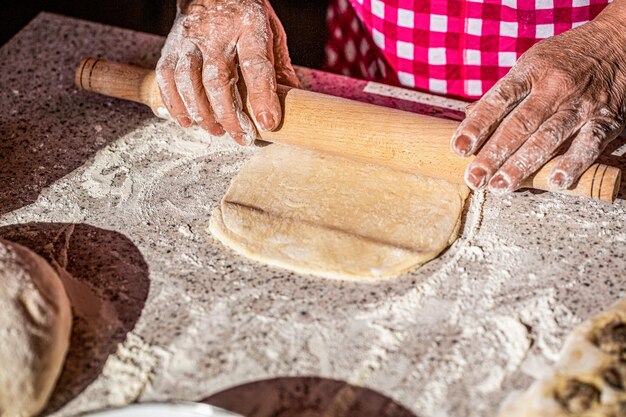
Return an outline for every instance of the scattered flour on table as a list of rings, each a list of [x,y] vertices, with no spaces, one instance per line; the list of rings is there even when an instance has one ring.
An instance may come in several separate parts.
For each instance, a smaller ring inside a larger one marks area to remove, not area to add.
[[[269,268],[244,259],[223,248],[206,233],[209,217],[241,166],[256,150],[239,148],[227,138],[211,138],[198,129],[184,132],[173,124],[152,120],[99,151],[83,166],[44,190],[35,203],[0,217],[0,224],[42,221],[87,223],[124,233],[138,246],[150,268],[150,294],[142,315],[126,342],[111,356],[99,378],[58,414],[67,415],[136,400],[201,399],[231,386],[277,375],[312,375],[345,380],[372,388],[411,408],[420,417],[482,417],[494,414],[501,400],[513,389],[522,389],[554,360],[568,331],[610,296],[610,288],[597,281],[593,290],[580,285],[594,264],[589,259],[577,259],[568,239],[583,235],[585,240],[604,239],[602,221],[620,221],[603,206],[586,201],[581,212],[564,196],[537,197],[527,193],[496,199],[479,192],[471,197],[460,239],[440,257],[404,277],[372,286],[333,283]],[[618,243],[626,241],[624,232],[609,236]],[[572,256],[558,257],[564,251]]]
[[[119,407],[139,400],[159,363],[159,358],[162,354],[161,350],[147,344],[137,335],[129,333],[124,343],[119,345],[117,351],[108,358],[99,378],[93,383],[80,395],[63,409],[53,415],[57,417],[71,416],[110,407]]]

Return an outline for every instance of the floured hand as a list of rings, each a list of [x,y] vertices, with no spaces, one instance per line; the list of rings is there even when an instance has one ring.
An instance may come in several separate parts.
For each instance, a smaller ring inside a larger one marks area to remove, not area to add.
[[[239,64],[245,81],[253,114],[261,128],[268,131],[275,129],[282,119],[282,112],[276,91],[277,81],[281,84],[298,87],[298,81],[289,58],[284,29],[267,0],[179,0],[179,12],[163,49],[157,68],[157,80],[164,103],[172,117],[184,128],[196,123],[214,135],[220,135],[227,131],[240,145],[251,145],[257,136],[255,126],[244,112],[241,98],[237,88]]]
[[[473,190],[487,186],[493,192],[504,193],[516,190],[524,180],[540,168],[568,143],[568,147],[549,175],[549,185],[555,189],[568,189],[597,158],[608,143],[619,135],[625,124],[626,106],[626,6],[623,0],[610,5],[594,21],[539,43],[525,53],[507,75],[502,79],[479,101],[468,108],[466,118],[459,127],[452,140],[452,148],[459,155],[468,156],[480,149],[474,161],[469,165],[465,175],[466,182]]]

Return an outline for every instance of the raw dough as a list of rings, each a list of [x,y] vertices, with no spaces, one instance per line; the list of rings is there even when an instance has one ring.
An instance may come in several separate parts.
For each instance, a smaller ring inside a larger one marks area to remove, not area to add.
[[[44,407],[60,373],[68,347],[72,320],[70,304],[60,279],[50,265],[40,257],[22,246],[2,240],[0,242],[0,417],[23,417],[35,415]]]
[[[270,145],[247,162],[233,181],[219,208],[212,214],[210,231],[226,245],[252,259],[298,272],[333,278],[379,278],[396,276],[435,257],[457,238],[464,202],[468,194],[467,187],[342,158],[282,145]]]
[[[576,327],[568,337],[555,367],[545,378],[535,381],[526,392],[511,395],[503,405],[499,413],[499,417],[626,417],[626,300],[622,300],[608,310]]]

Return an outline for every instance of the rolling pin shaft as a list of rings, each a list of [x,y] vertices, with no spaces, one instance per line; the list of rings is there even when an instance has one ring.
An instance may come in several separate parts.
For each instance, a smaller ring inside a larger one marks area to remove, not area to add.
[[[264,132],[258,129],[260,138],[265,141],[292,145],[410,172],[417,173],[458,183],[463,183],[463,176],[466,168],[474,157],[462,158],[452,152],[449,145],[450,139],[458,126],[458,122],[388,108],[303,90],[279,86],[278,91],[283,111],[283,122],[274,132]],[[158,117],[168,117],[157,85],[154,71],[133,66],[92,58],[84,58],[77,69],[76,83],[80,88],[106,95],[130,100],[148,105]],[[611,202],[616,198],[621,179],[621,171],[617,168],[595,163],[583,175],[574,187],[560,192]],[[524,183],[525,187],[549,191],[548,176],[555,162],[551,161]]]

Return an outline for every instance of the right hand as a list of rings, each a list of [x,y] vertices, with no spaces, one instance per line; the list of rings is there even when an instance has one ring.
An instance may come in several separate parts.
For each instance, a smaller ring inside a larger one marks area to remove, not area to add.
[[[239,63],[247,89],[252,113],[261,129],[270,131],[279,126],[282,118],[282,111],[276,91],[277,83],[298,88],[299,83],[290,61],[284,29],[267,0],[180,0],[178,15],[164,46],[157,68],[157,80],[165,106],[179,125],[186,128],[194,122],[215,136],[228,132],[239,145],[251,145],[257,137],[255,126],[244,112],[241,98],[237,88]]]

